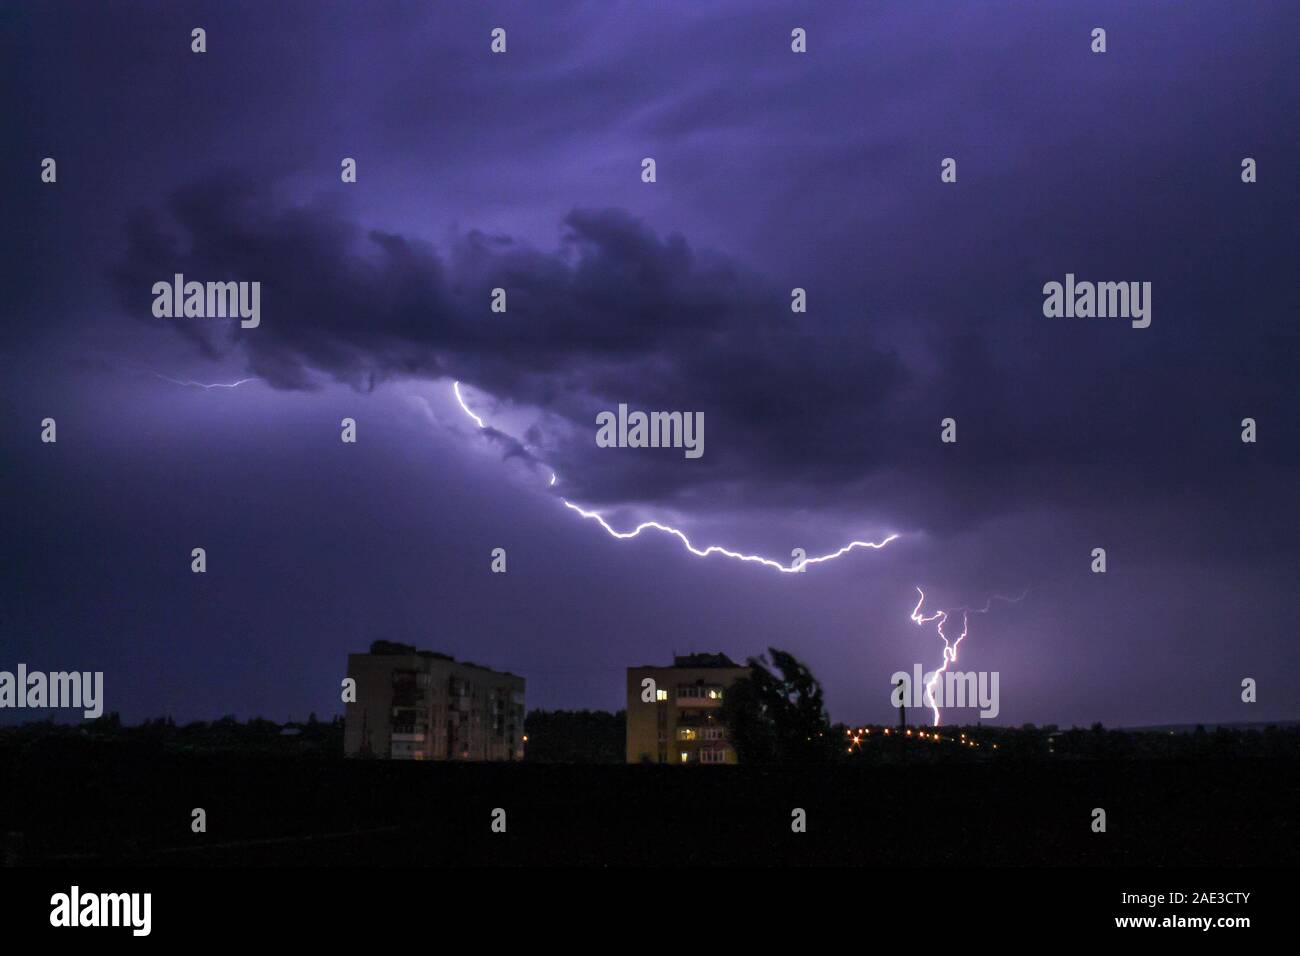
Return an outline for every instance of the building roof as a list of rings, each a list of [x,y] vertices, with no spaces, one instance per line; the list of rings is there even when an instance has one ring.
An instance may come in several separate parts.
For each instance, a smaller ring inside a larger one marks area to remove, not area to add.
[[[454,663],[458,663],[452,655],[440,652],[427,650],[420,650],[409,644],[384,640],[376,640],[370,644],[369,654],[373,656],[417,656],[425,658],[443,660]],[[461,666],[474,668],[513,677],[519,676],[509,671],[498,671],[485,665],[481,665],[470,661],[459,662]]]
[[[369,653],[378,656],[392,656],[415,655],[455,661],[451,655],[435,651],[419,650],[412,645],[403,643],[384,640],[376,640],[371,643]]]
[[[718,653],[696,653],[674,656],[674,667],[685,668],[736,668],[741,667],[723,653]]]

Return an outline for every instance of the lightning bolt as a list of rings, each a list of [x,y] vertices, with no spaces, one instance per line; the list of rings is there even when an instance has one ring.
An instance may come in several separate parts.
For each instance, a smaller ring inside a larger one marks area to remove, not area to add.
[[[462,409],[477,425],[481,430],[487,427],[483,420],[470,409],[466,403],[461,392],[459,380],[453,383],[453,390],[456,398]]]
[[[191,380],[177,380],[153,371],[155,377],[179,386],[197,387],[207,390],[218,388],[233,389],[249,382],[257,381],[257,378],[246,378],[230,383],[213,383],[207,384]]]
[[[594,521],[615,539],[624,540],[638,537],[643,531],[654,530],[676,537],[692,555],[702,558],[717,554],[739,561],[758,564],[772,568],[782,573],[795,573],[801,571],[808,565],[828,562],[858,548],[880,550],[900,536],[894,532],[878,542],[855,540],[833,552],[818,556],[804,558],[787,566],[779,561],[759,555],[742,553],[715,545],[702,548],[695,546],[686,534],[679,529],[654,521],[643,522],[630,531],[617,531],[600,513],[582,508],[567,499],[560,498],[565,507],[575,512],[585,519]],[[457,380],[453,385],[453,392],[462,410],[483,430],[488,427],[480,416],[476,415],[467,405],[460,388],[460,384]],[[556,484],[556,476],[552,474],[550,484]]]
[[[984,607],[979,609],[973,609],[965,607],[954,609],[962,612],[962,632],[955,640],[951,640],[944,632],[944,626],[948,620],[948,611],[940,610],[928,616],[921,614],[921,608],[925,600],[924,592],[917,586],[919,599],[910,616],[910,620],[921,626],[935,621],[938,634],[944,642],[943,666],[932,674],[925,687],[925,697],[934,714],[934,726],[940,726],[940,713],[934,699],[933,688],[947,670],[950,663],[957,661],[959,646],[968,635],[969,619],[970,614],[983,614],[989,611],[994,600],[999,600],[1009,603],[1019,603],[1029,593],[1026,591],[1016,598],[1010,598],[1000,595],[994,595],[988,598]]]
[[[680,540],[689,552],[699,557],[707,557],[712,554],[718,554],[738,560],[763,564],[785,573],[796,573],[806,565],[833,560],[856,548],[881,549],[899,536],[893,533],[879,542],[854,541],[832,553],[805,559],[787,566],[775,560],[756,555],[739,553],[716,545],[701,549],[694,546],[686,535],[678,529],[653,521],[643,522],[631,531],[625,532],[616,531],[600,514],[582,508],[565,499],[561,499],[566,507],[576,512],[584,518],[594,520],[614,538],[627,539],[636,537],[644,530],[651,529],[675,536]]]

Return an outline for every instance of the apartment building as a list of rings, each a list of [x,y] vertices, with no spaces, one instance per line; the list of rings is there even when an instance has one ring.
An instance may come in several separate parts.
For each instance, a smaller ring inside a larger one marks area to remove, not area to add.
[[[737,665],[723,653],[676,656],[671,667],[642,666],[627,668],[626,757],[628,763],[650,762],[680,764],[717,764],[737,762],[736,753],[728,741],[719,713],[726,689],[736,680],[749,674],[749,668]],[[652,691],[644,682],[648,679],[654,682]]]
[[[455,659],[449,655],[386,641],[375,641],[367,654],[349,654],[347,675],[356,681],[356,701],[346,703],[344,744],[346,757],[369,756],[393,759],[503,761],[524,759],[524,678]]]

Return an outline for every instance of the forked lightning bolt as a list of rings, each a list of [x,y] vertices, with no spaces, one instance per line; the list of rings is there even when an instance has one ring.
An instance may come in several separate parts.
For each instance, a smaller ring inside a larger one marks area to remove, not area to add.
[[[918,586],[919,599],[909,619],[919,626],[936,621],[937,630],[944,643],[943,664],[940,669],[932,673],[925,686],[925,700],[932,709],[934,717],[934,726],[940,726],[940,712],[935,702],[933,688],[947,670],[949,663],[956,662],[960,644],[968,636],[969,614],[983,614],[988,612],[994,599],[1010,603],[1017,603],[1022,600],[1028,592],[1023,593],[1017,598],[1008,598],[1001,595],[992,595],[982,609],[959,608],[962,612],[962,632],[955,640],[951,640],[944,632],[944,626],[948,619],[948,612],[941,610],[927,616],[921,614],[921,608],[925,599],[923,590]]]
[[[744,562],[755,563],[772,568],[782,573],[795,573],[803,570],[806,566],[830,561],[858,548],[879,550],[897,538],[899,534],[891,534],[878,542],[855,540],[831,553],[802,559],[787,566],[779,561],[758,555],[741,553],[716,545],[703,548],[696,547],[684,532],[676,528],[653,521],[643,522],[630,531],[621,532],[612,527],[600,513],[584,509],[568,500],[560,498],[565,507],[579,514],[582,518],[594,521],[612,537],[620,540],[634,538],[646,530],[655,530],[676,537],[692,555],[703,558],[716,554]],[[468,407],[462,394],[458,380],[453,385],[453,392],[462,410],[482,429],[488,428],[485,422]],[[556,477],[552,474],[550,484],[555,485]]]

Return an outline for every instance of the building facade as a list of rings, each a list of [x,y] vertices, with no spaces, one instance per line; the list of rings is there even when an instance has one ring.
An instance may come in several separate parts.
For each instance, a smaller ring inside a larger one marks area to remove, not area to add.
[[[737,763],[737,758],[720,717],[720,710],[726,690],[734,681],[749,674],[749,669],[736,664],[722,653],[676,656],[672,667],[643,666],[627,668],[626,757],[628,763],[716,764]],[[653,680],[653,689],[643,682]]]
[[[524,678],[466,662],[457,662],[451,656],[391,642],[375,641],[369,653],[348,655],[348,676],[355,680],[355,702],[346,703],[344,744],[346,757],[370,756],[391,759],[503,761],[524,759]]]

